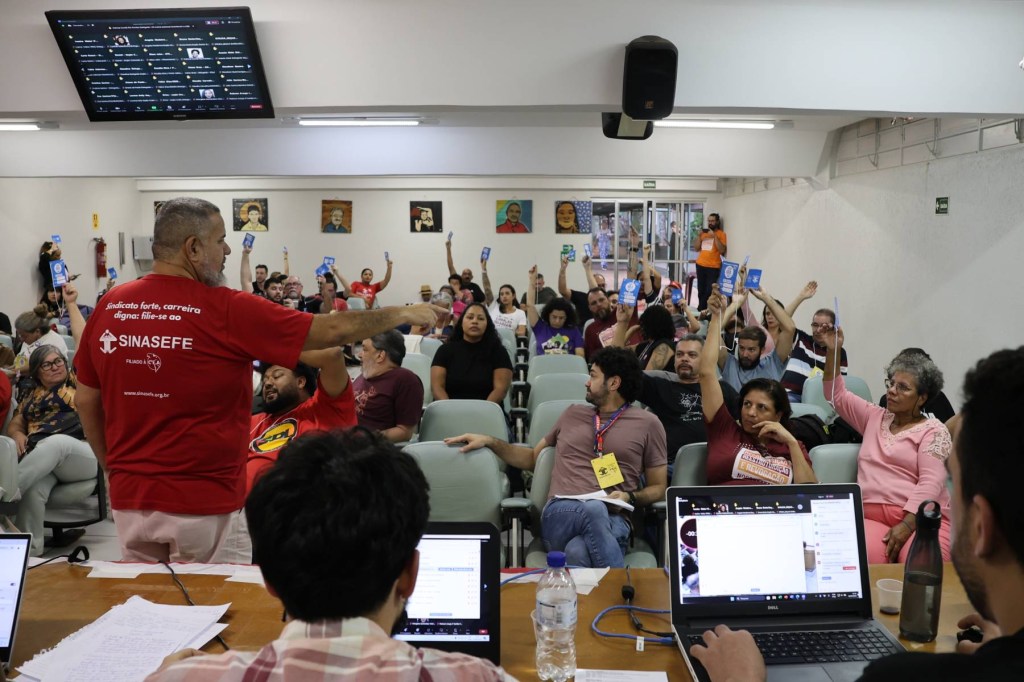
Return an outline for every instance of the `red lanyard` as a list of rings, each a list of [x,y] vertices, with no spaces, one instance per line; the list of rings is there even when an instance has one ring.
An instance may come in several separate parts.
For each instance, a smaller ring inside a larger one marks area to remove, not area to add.
[[[595,458],[603,456],[604,444],[604,435],[630,405],[626,403],[613,413],[603,427],[601,425],[599,410],[595,409],[594,423],[595,433],[595,441],[594,448]]]

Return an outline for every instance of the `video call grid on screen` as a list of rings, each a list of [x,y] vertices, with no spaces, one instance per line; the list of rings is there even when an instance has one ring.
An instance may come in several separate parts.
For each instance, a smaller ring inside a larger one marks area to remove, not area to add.
[[[862,590],[855,503],[852,495],[823,494],[818,496],[786,495],[726,501],[728,496],[717,498],[705,496],[677,499],[676,531],[679,542],[679,572],[677,576],[680,602],[689,604],[767,601],[795,601],[861,598]]]
[[[235,118],[268,117],[274,116],[248,9],[232,10],[179,10],[140,12],[56,12],[46,13],[91,120],[113,120],[185,118]]]
[[[491,541],[487,535],[425,535],[418,545],[420,556],[416,588],[407,606],[408,625],[395,638],[407,641],[488,641],[491,635],[485,593],[486,589],[498,589],[498,585],[487,585],[484,581],[482,544]]]

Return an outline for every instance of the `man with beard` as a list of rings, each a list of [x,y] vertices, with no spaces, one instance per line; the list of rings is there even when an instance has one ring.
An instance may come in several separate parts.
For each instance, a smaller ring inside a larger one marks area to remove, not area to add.
[[[594,316],[589,307],[588,292],[573,290],[568,287],[566,279],[566,272],[569,261],[567,255],[562,254],[558,282],[559,294],[573,304],[577,311],[577,319],[580,326]],[[589,256],[584,255],[581,262],[587,279],[588,291],[596,287],[603,289],[606,287],[606,282],[603,274],[592,272],[592,261]]]
[[[767,338],[765,331],[756,326],[747,326],[736,335],[737,356],[733,356],[725,346],[720,347],[718,365],[722,375],[722,379],[738,392],[744,384],[753,379],[765,378],[777,381],[781,379],[793,344],[793,340],[796,329],[792,319],[782,306],[770,295],[760,287],[749,291],[766,305],[778,321],[781,329],[775,348],[771,353],[761,357]],[[723,319],[728,319],[742,306],[746,299],[747,291],[741,291],[734,296],[733,301],[723,315]]]
[[[279,275],[270,277],[266,280],[265,285],[266,298],[273,303],[284,305],[285,284],[287,277],[280,273]]]
[[[292,368],[261,362],[263,413],[252,415],[247,452],[246,477],[246,490],[248,494],[259,475],[276,461],[281,450],[291,441],[309,431],[327,431],[337,428],[348,428],[357,424],[354,395],[341,349],[333,348],[320,351],[306,351],[300,357],[300,362]]]
[[[688,333],[675,344],[675,374],[665,371],[644,371],[642,389],[638,399],[656,415],[665,428],[667,441],[667,453],[669,464],[673,464],[678,450],[686,444],[707,441],[701,392],[698,373],[700,356],[704,341],[702,337]],[[734,418],[739,419],[738,393],[724,381],[720,381],[726,407]]]
[[[254,561],[259,565],[269,593],[282,602],[288,620],[279,637],[256,651],[232,651],[212,656],[190,649],[170,655],[147,682],[275,680],[432,680],[448,682],[513,680],[491,662],[463,654],[418,647],[390,636],[403,627],[407,602],[414,597],[419,567],[417,547],[426,528],[429,512],[429,485],[411,456],[364,429],[309,435],[288,446],[277,463],[257,481],[244,509],[252,532]]]
[[[114,288],[99,302],[85,329],[76,358],[79,383],[75,404],[90,445],[109,478],[110,499],[123,558],[130,561],[250,562],[248,550],[234,544],[245,496],[245,455],[252,405],[252,359],[259,358],[283,367],[295,367],[301,351],[337,347],[403,324],[435,324],[436,310],[428,305],[313,316],[225,286],[223,267],[230,249],[226,243],[224,221],[216,205],[196,198],[177,198],[164,203],[156,217],[153,246],[154,273]]]
[[[667,469],[664,428],[654,415],[631,405],[638,397],[642,380],[642,372],[635,354],[621,348],[605,348],[594,356],[585,398],[593,406],[573,405],[567,408],[549,433],[533,448],[513,445],[490,436],[467,434],[445,440],[449,444],[464,443],[463,452],[487,446],[510,466],[531,471],[544,447],[555,446],[556,452],[548,499],[541,516],[542,537],[549,550],[565,551],[568,565],[595,567],[622,567],[630,529],[629,515],[624,508],[596,500],[569,499],[565,497],[604,491],[610,497],[633,506],[646,506],[664,498],[667,482]],[[617,469],[619,476],[599,479],[609,469]]]
[[[584,346],[586,357],[588,361],[602,348],[611,344],[613,338],[616,319],[612,305],[605,291],[599,285],[590,289],[587,295],[588,307],[594,321],[588,325],[584,334]],[[638,332],[632,335],[627,345],[637,344],[642,340]],[[639,323],[635,309],[629,323],[631,327]]]
[[[791,402],[801,402],[803,384],[808,377],[821,374],[825,364],[825,354],[827,349],[824,343],[824,333],[835,325],[835,314],[831,309],[821,308],[813,314],[810,335],[799,329],[796,333],[796,342],[793,346],[781,380]],[[845,348],[840,350],[839,364],[841,373],[846,376],[848,363]]]
[[[1024,473],[1020,434],[1015,422],[1024,408],[1024,347],[997,352],[979,362],[965,379],[963,407],[954,431],[954,451],[946,461],[953,483],[951,506],[954,531],[952,561],[972,605],[978,612],[959,620],[958,628],[978,627],[983,638],[980,644],[965,639],[958,644],[956,654],[900,653],[873,662],[863,671],[862,682],[880,682],[913,680],[986,682],[1024,679],[1024,519],[1019,502],[1019,482]],[[764,680],[766,676],[764,661],[749,632],[720,625],[704,634],[705,645],[691,647],[691,654],[705,666],[713,682],[728,680]]]
[[[361,373],[354,383],[356,402],[357,419],[360,425],[379,432],[391,442],[411,441],[423,409],[424,384],[415,373],[401,366],[406,353],[404,336],[396,330],[389,330],[362,341]]]

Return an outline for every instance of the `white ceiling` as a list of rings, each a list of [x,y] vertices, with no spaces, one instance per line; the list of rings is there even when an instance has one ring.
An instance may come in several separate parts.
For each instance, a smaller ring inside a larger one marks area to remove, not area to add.
[[[1015,116],[1024,110],[1024,73],[1017,66],[1024,50],[1018,31],[1024,23],[1024,3],[827,0],[795,2],[652,0],[630,3],[613,0],[443,0],[327,0],[250,0],[278,119],[243,122],[89,124],[42,12],[46,9],[107,9],[167,6],[153,1],[52,0],[45,7],[25,0],[0,0],[0,119],[31,118],[59,123],[59,130],[5,135],[0,141],[0,175],[122,175],[143,177],[197,175],[370,175],[777,176],[810,176],[820,172],[829,150],[829,132],[869,116],[894,114]],[[623,47],[629,40],[653,32],[673,41],[680,51],[676,114],[698,117],[769,118],[793,123],[772,132],[660,130],[647,142],[608,141],[600,135],[600,111],[614,111],[620,103]],[[296,129],[292,117],[304,115],[420,114],[431,124],[409,131]],[[174,6],[205,6],[211,3],[175,0]]]

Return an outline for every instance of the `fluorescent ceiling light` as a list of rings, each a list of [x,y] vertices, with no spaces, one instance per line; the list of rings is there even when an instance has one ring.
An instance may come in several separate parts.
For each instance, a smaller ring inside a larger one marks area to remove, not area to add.
[[[719,121],[701,120],[671,119],[655,120],[654,125],[658,127],[698,128],[723,129],[742,129],[769,130],[775,127],[775,122],[769,121],[733,121],[725,120]]]
[[[339,119],[317,118],[298,119],[299,126],[330,127],[359,127],[382,126],[416,126],[420,124],[420,120],[416,119],[381,118],[379,119],[363,118]]]
[[[0,122],[0,131],[37,131],[42,129],[43,127],[40,123],[34,122]]]

